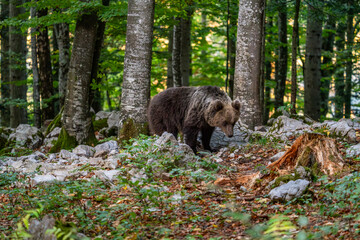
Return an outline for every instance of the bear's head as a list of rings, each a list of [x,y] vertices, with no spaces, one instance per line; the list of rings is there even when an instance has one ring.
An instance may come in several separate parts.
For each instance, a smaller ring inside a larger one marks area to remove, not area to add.
[[[218,100],[214,100],[216,101],[211,102],[205,113],[205,119],[210,126],[215,127],[219,127],[228,137],[232,137],[233,135],[233,128],[236,122],[238,121],[240,113],[240,104],[239,100],[235,100],[230,103],[232,104],[226,103],[222,102],[224,101]]]

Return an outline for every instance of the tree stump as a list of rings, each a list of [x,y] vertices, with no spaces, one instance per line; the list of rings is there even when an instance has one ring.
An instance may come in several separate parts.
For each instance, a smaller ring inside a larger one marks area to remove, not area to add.
[[[281,158],[271,164],[267,167],[269,170],[276,171],[290,171],[296,168],[297,166],[301,166],[316,170],[317,173],[321,173],[325,174],[332,175],[339,172],[343,169],[344,165],[344,161],[339,151],[338,150],[334,139],[325,136],[320,134],[312,133],[305,133],[296,139],[293,145],[286,152]]]

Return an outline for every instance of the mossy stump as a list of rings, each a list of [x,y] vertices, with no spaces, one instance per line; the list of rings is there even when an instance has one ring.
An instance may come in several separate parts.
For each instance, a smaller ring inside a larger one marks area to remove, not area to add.
[[[140,134],[149,135],[149,132],[148,123],[136,123],[132,118],[128,118],[130,119],[125,120],[123,124],[121,129],[119,129],[119,135],[118,133],[119,141],[121,144],[123,141],[127,141],[133,138],[135,138],[139,136]]]

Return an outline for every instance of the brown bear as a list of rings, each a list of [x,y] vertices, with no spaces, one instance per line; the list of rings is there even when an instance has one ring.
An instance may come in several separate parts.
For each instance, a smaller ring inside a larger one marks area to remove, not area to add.
[[[215,127],[219,127],[228,137],[233,137],[233,127],[239,118],[240,110],[240,102],[237,100],[232,101],[226,93],[219,88],[214,86],[203,86],[199,87],[177,87],[168,89],[160,93],[153,98],[150,103],[147,112],[150,130],[153,133],[160,135],[166,131],[173,134],[177,138],[178,133],[182,132],[184,137],[185,143],[190,146],[196,154],[197,134],[201,132],[202,138],[201,138],[204,149],[211,151],[210,144],[210,140]]]

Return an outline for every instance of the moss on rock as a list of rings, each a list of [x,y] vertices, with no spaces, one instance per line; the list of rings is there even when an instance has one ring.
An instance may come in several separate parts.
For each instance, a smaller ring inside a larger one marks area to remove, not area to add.
[[[100,119],[100,120],[93,121],[93,125],[94,131],[99,131],[104,128],[107,128],[108,127],[107,120],[105,117],[104,119]]]
[[[141,134],[149,135],[149,132],[148,123],[135,123],[133,119],[129,118],[124,122],[122,127],[119,132],[118,136],[119,138],[119,142],[122,143],[123,141],[127,141],[131,139],[131,138],[135,138]]]
[[[63,110],[60,111],[60,112],[53,120],[49,125],[46,130],[45,135],[46,136],[51,132],[57,127],[62,127],[61,117],[62,117]]]
[[[62,149],[66,149],[68,150],[73,148],[77,146],[78,144],[75,137],[70,136],[64,128],[62,128],[60,132],[60,134],[57,141],[55,142],[53,147],[51,148],[49,152],[52,153],[58,152]]]

